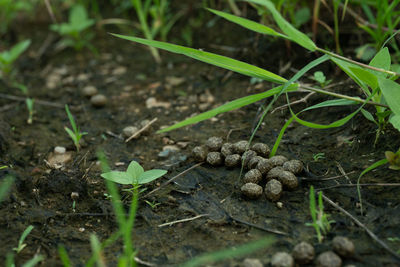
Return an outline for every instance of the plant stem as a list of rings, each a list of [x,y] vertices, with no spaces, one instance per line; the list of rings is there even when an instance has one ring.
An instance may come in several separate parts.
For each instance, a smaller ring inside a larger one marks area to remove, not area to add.
[[[395,72],[387,70],[381,68],[377,68],[363,63],[358,62],[340,55],[334,53],[324,49],[317,47],[316,50],[317,51],[321,52],[328,55],[345,61],[362,67],[376,71],[388,74],[394,76],[400,76],[400,73]]]
[[[323,94],[333,96],[339,98],[345,99],[361,103],[365,103],[365,100],[358,98],[336,93],[327,91],[322,89],[311,87],[306,85],[300,84],[299,88]],[[389,108],[387,105],[371,101],[367,101],[366,104],[367,104]]]
[[[146,16],[144,12],[141,0],[133,0],[133,6],[135,7],[139,20],[141,27],[146,39],[151,40],[153,40],[153,36],[151,34],[146,20]],[[161,59],[159,53],[157,49],[151,46],[150,47],[150,51],[157,64],[161,64]]]

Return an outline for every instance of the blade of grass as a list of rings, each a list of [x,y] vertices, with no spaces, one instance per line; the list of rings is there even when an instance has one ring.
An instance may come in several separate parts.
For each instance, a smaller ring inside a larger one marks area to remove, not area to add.
[[[265,0],[245,0],[248,2],[252,2],[263,6],[267,8],[272,14],[276,22],[282,31],[284,33],[293,41],[302,46],[308,50],[313,51],[315,51],[317,47],[311,39],[305,34],[298,30],[294,27],[287,21],[286,21],[276,9],[274,5],[271,1]]]
[[[237,16],[224,12],[208,8],[206,9],[219,16],[224,18],[229,21],[230,21],[250,30],[263,34],[270,35],[287,39],[291,39],[289,37],[276,31],[271,28],[264,25],[244,18]]]
[[[225,250],[219,251],[212,253],[199,256],[182,265],[181,267],[186,267],[205,266],[208,262],[208,264],[213,263],[231,258],[243,256],[249,254],[253,252],[267,247],[271,245],[274,241],[274,238],[268,237],[263,239],[246,244],[236,247],[230,248]]]
[[[159,41],[148,40],[141,38],[116,34],[111,33],[111,35],[127,40],[150,46],[165,50],[171,52],[188,56],[197,60],[233,71],[239,73],[252,77],[259,78],[267,81],[274,82],[281,84],[286,82],[287,80],[273,73],[263,69],[244,62],[240,61],[227,57],[195,49]]]
[[[171,126],[160,130],[156,133],[161,133],[173,130],[178,128],[196,123],[213,117],[221,113],[231,111],[258,101],[267,97],[269,97],[279,93],[282,91],[283,86],[279,86],[262,93],[252,95],[243,97],[232,101],[225,104],[214,109],[200,114],[177,123]],[[297,91],[297,84],[293,84],[286,90],[291,91]]]

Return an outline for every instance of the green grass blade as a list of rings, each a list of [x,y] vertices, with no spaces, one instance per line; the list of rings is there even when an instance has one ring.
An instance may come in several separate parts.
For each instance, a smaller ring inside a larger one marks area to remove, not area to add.
[[[66,250],[64,246],[60,245],[58,248],[59,256],[64,267],[68,267],[72,266],[71,263],[70,259]]]
[[[246,255],[258,250],[265,248],[271,245],[274,241],[274,238],[268,237],[263,239],[246,244],[236,247],[230,248],[225,250],[219,251],[212,253],[199,256],[182,265],[182,267],[186,267],[205,266],[208,264],[215,263],[215,262],[229,259]]]
[[[311,39],[305,34],[298,30],[282,17],[281,15],[276,9],[273,3],[267,0],[245,0],[248,2],[252,2],[256,4],[259,4],[267,8],[272,14],[274,18],[274,19],[282,31],[284,33],[293,41],[307,49],[311,51],[315,51],[317,47]]]
[[[206,63],[207,63],[230,70],[245,75],[281,84],[286,82],[287,80],[273,73],[263,69],[244,62],[240,61],[227,57],[195,49],[159,41],[149,40],[141,38],[135,37],[116,34],[112,34],[112,35],[123,39],[161,49],[171,52],[184,55]]]
[[[400,115],[394,115],[390,117],[389,121],[399,132],[400,130]]]
[[[34,257],[23,264],[22,267],[32,267],[36,266],[39,262],[43,261],[46,258],[42,255],[35,255]]]
[[[22,246],[24,241],[25,241],[26,238],[33,229],[34,227],[35,226],[29,225],[24,231],[21,236],[19,240],[19,246]]]
[[[178,128],[196,123],[213,117],[221,113],[222,113],[237,109],[244,106],[251,104],[267,97],[269,97],[279,93],[282,91],[283,86],[279,86],[262,93],[252,95],[243,97],[232,101],[225,104],[214,109],[200,114],[177,123],[171,126],[164,129],[158,131],[157,133],[167,132]],[[292,84],[286,91],[296,91],[299,85],[296,84]]]
[[[359,104],[358,102],[350,100],[344,99],[335,99],[331,100],[328,100],[314,105],[304,109],[301,112],[319,108],[337,106],[354,105]]]
[[[10,56],[9,60],[11,63],[15,61],[29,46],[31,43],[31,41],[30,40],[26,40],[20,42],[14,46],[12,48],[10,51]]]
[[[74,118],[71,113],[69,109],[68,105],[65,105],[65,110],[67,114],[68,118],[73,129],[74,134],[75,133],[79,132],[76,125]]]
[[[208,8],[206,9],[219,16],[224,18],[229,21],[230,21],[250,30],[263,34],[275,36],[287,39],[291,39],[289,37],[276,31],[271,28],[264,25],[244,18],[237,16],[224,12]]]
[[[354,67],[355,65],[339,59],[337,58],[332,57],[331,60],[336,64],[351,78],[363,89],[363,91],[369,95],[370,93],[366,84],[354,73],[352,71],[350,68],[350,67]]]
[[[317,210],[315,196],[314,188],[312,185],[310,188],[309,197],[309,201],[310,201],[309,205],[310,209],[310,213],[314,224],[317,220]]]
[[[363,213],[362,198],[360,186],[360,181],[361,177],[371,170],[375,169],[380,166],[388,163],[388,161],[385,157],[385,159],[382,159],[374,163],[365,169],[360,175],[357,180],[357,191],[360,203],[360,209],[362,215]]]
[[[0,185],[0,202],[4,199],[10,189],[13,184],[14,180],[14,177],[10,176],[6,176],[3,180]]]
[[[271,157],[275,155],[281,141],[286,130],[293,121],[294,119],[294,117],[292,117],[288,120],[287,120],[283,127],[282,127],[278,136],[274,144],[273,148],[272,148],[269,156]]]

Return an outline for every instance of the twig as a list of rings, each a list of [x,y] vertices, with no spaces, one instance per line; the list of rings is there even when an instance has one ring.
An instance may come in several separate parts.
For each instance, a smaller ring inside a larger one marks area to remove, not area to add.
[[[164,187],[176,179],[184,174],[203,164],[203,162],[196,164],[182,172],[175,176],[170,179],[158,187],[153,190],[142,197],[140,198],[145,198]]]
[[[351,181],[341,165],[340,164],[339,162],[336,162],[338,168],[341,174],[346,178],[349,183],[350,185],[351,183]]]
[[[291,106],[301,103],[306,103],[309,97],[310,97],[315,94],[315,92],[311,92],[309,93],[304,97],[298,100],[291,102],[290,105]],[[289,105],[290,104],[287,104],[280,106],[271,111],[271,114],[275,112],[275,111],[282,110],[288,107]]]
[[[57,21],[55,17],[51,6],[48,0],[44,0],[46,7],[51,18],[53,23],[56,24],[57,24]]]
[[[364,184],[359,184],[359,186],[391,186],[396,187],[400,186],[400,183],[366,183]],[[358,185],[356,184],[339,184],[335,185],[322,188],[315,189],[318,190],[326,190],[335,188],[346,187],[355,187]]]
[[[43,105],[48,106],[59,108],[63,108],[64,110],[64,105],[56,103],[46,101],[35,99],[35,104]],[[16,101],[24,102],[26,101],[26,97],[22,97],[11,95],[0,93],[0,98],[3,98]]]
[[[158,225],[158,227],[171,226],[178,223],[192,221],[202,217],[209,216],[209,214],[201,214],[199,215],[198,215],[194,217],[178,220],[162,224]]]
[[[148,128],[155,122],[156,122],[158,118],[155,118],[147,124],[138,131],[136,132],[131,136],[127,139],[125,141],[126,143],[130,141],[132,139],[138,136],[144,131]]]
[[[343,213],[351,219],[360,227],[364,229],[370,237],[374,240],[391,254],[398,260],[400,260],[400,255],[398,254],[394,251],[385,243],[380,239],[370,230],[362,223],[356,218],[352,215],[323,194],[322,195],[325,201],[326,201],[335,208]]]
[[[333,180],[339,178],[344,177],[344,175],[338,175],[336,176],[324,178],[307,178],[301,177],[301,180],[306,181],[322,181]],[[347,175],[355,173],[355,171],[350,171],[352,172],[347,173]]]
[[[272,229],[267,228],[251,223],[247,222],[237,218],[233,217],[229,215],[227,215],[231,217],[230,218],[238,223],[240,223],[257,229],[268,232],[280,235],[288,236],[289,234],[287,233]]]
[[[141,265],[143,265],[151,267],[155,266],[157,265],[149,262],[144,261],[137,257],[134,257],[135,261]]]

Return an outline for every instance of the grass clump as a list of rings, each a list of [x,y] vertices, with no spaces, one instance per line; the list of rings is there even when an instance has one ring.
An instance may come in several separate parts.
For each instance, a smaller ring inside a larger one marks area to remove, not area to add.
[[[69,128],[65,126],[64,128],[67,133],[72,140],[78,152],[80,149],[80,141],[83,136],[87,134],[87,132],[81,132],[79,127],[76,124],[75,120],[70,111],[67,104],[66,106],[65,104],[65,110],[66,112],[72,128],[72,130]]]
[[[318,192],[318,206],[317,206],[315,197],[314,188],[313,186],[310,187],[309,198],[309,202],[310,212],[312,219],[312,223],[306,223],[307,226],[313,226],[317,234],[317,239],[320,244],[323,240],[324,236],[322,235],[326,235],[331,229],[331,223],[332,223],[336,222],[334,220],[330,220],[328,219],[329,215],[324,212],[324,209],[322,196],[322,192]]]

